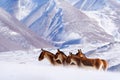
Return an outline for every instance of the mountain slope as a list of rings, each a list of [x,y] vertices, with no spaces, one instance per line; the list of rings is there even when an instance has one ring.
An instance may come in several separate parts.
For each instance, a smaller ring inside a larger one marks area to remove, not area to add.
[[[51,41],[56,45],[56,42],[60,42],[62,43],[60,44],[65,44],[61,42],[64,42],[71,40],[73,41],[75,38],[75,40],[78,39],[79,41],[79,43],[84,42],[96,43],[99,42],[109,42],[113,41],[113,37],[108,34],[98,25],[96,21],[90,18],[83,13],[66,2],[64,1],[55,0],[51,0],[46,2],[48,3],[43,4],[45,5],[39,7],[35,12],[31,12],[28,17],[23,20],[24,23],[32,30],[44,38]]]
[[[56,2],[61,9],[62,7],[63,13],[63,19],[65,27],[65,31],[70,34],[71,33],[75,33],[80,35],[80,37],[84,39],[85,38],[87,43],[87,41],[90,42],[103,42],[112,41],[112,36],[111,36],[104,32],[105,31],[101,28],[100,27],[95,20],[90,18],[82,12],[75,8],[71,6],[71,5],[64,1],[58,1],[56,0]],[[104,33],[104,37],[103,35]]]
[[[90,0],[92,1],[86,0],[73,0],[75,1],[69,0],[65,0],[67,1],[71,4],[78,9],[83,12],[90,17],[96,20],[99,26],[105,30],[105,32],[113,36],[116,41],[120,41],[120,29],[119,25],[120,19],[119,13],[120,13],[119,7],[120,9],[120,1],[118,0]]]
[[[67,1],[77,8],[79,8],[81,10],[92,11],[90,10],[94,11],[92,10],[98,10],[104,8],[106,4],[106,0],[65,0]]]
[[[31,0],[24,0],[22,1],[18,1],[19,5],[19,9],[16,9],[16,14],[20,14],[15,17],[23,16],[22,18],[22,22],[27,25],[28,29],[29,28],[37,34],[43,38],[60,47],[62,45],[63,47],[66,43],[70,42],[69,44],[71,45],[71,40],[73,45],[74,44],[73,42],[77,43],[78,44],[86,42],[91,43],[108,42],[114,41],[113,37],[105,32],[97,22],[95,19],[90,18],[84,13],[80,11],[70,4],[63,0],[46,0],[42,1],[36,0],[35,1]],[[95,3],[95,5],[99,3],[99,0],[97,3],[97,0],[93,0],[89,2],[90,1],[86,0],[88,4],[89,3]],[[77,1],[79,0],[75,0],[75,2],[71,0],[69,0],[75,3],[79,2]],[[12,7],[14,7],[18,5],[17,3],[16,5]],[[28,5],[26,7],[26,4],[30,4]],[[7,6],[10,5],[9,3]],[[26,14],[24,13],[25,11],[26,13]],[[75,41],[78,40],[78,42]],[[5,3],[4,5],[6,5]],[[104,1],[103,2],[104,4]]]
[[[16,19],[2,9],[0,7],[0,14],[1,12],[0,17],[0,38],[1,44],[0,42],[1,48],[0,46],[0,51],[12,50],[21,49],[28,49],[34,47],[32,48],[37,47],[50,47],[50,43],[49,45],[46,41],[39,37],[31,31],[28,29],[23,25]]]

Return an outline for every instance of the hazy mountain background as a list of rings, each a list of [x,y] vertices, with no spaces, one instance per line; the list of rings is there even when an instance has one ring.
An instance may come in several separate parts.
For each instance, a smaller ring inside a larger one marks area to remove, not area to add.
[[[38,58],[40,51],[41,53],[40,48],[43,48],[54,53],[56,53],[56,48],[60,48],[67,55],[71,52],[76,53],[77,49],[82,49],[83,53],[88,57],[93,58],[101,58],[107,60],[109,64],[108,69],[108,71],[117,72],[115,71],[120,72],[120,32],[120,0],[0,0],[0,61],[1,65],[0,68],[5,73],[13,69],[8,68],[8,65],[15,69],[16,71],[20,72],[20,70],[24,72],[21,72],[24,73],[28,71],[24,70],[25,68],[26,70],[26,64],[28,67],[28,63],[31,66],[33,66],[28,69],[35,68],[36,71],[40,71],[40,69],[47,70],[52,65],[48,65],[46,61],[40,62],[38,62]],[[113,80],[114,76],[106,75],[109,77],[101,76],[105,79],[102,80]],[[8,73],[6,79],[10,78],[13,80],[14,77],[11,77],[11,74]],[[14,66],[21,66],[19,65],[23,65],[23,69],[14,68],[16,67]],[[24,75],[19,75],[20,74],[19,72],[16,76],[24,78]],[[36,74],[44,74],[41,72],[33,72]],[[90,75],[83,71],[84,75]],[[82,78],[85,80],[89,80],[89,78]],[[68,71],[67,73],[70,74],[72,70]],[[58,68],[53,68],[53,71],[57,69]],[[66,78],[68,77],[66,77],[64,78],[69,79],[74,77]],[[39,79],[39,75],[37,75],[37,79]],[[78,73],[82,73],[78,70],[77,68]],[[1,74],[4,75],[2,79],[7,75]],[[30,71],[29,75],[33,75],[31,73]],[[12,66],[11,63],[15,63]],[[51,74],[47,74],[48,77]],[[3,62],[5,64],[2,66]],[[96,71],[95,74],[97,73],[100,74]],[[25,75],[25,80],[27,79]],[[99,80],[99,79],[95,77],[97,79],[95,80]],[[108,74],[110,73],[106,73],[104,74]],[[47,65],[47,67],[44,66]],[[53,80],[52,77],[51,80]],[[57,72],[52,72],[55,73]]]
[[[48,47],[52,47],[52,45],[43,39],[38,36],[30,30],[29,29],[24,26],[26,25],[21,24],[16,18],[12,16],[2,9],[0,7],[0,14],[1,12],[0,17],[0,42],[1,40],[0,45],[0,51],[16,50],[20,50],[21,48],[21,50],[26,49],[38,48],[42,47],[40,48]]]
[[[57,47],[64,47],[67,45],[75,44],[90,43],[94,44],[99,43],[111,42],[115,41],[119,41],[119,31],[120,33],[119,24],[119,11],[118,9],[119,5],[119,1],[109,0],[90,0],[92,1],[86,0],[40,0],[1,0],[0,2],[0,6],[10,14],[19,20],[21,24],[22,24],[26,25],[24,26],[30,29],[38,35],[45,40],[49,42],[53,45]]]

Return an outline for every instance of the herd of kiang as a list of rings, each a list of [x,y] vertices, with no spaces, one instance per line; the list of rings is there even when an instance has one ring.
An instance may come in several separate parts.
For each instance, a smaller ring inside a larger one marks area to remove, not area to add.
[[[57,52],[58,53],[54,54],[46,50],[41,49],[42,53],[41,51],[39,58],[37,59],[40,61],[44,59],[45,58],[47,58],[50,62],[50,63],[54,65],[59,65],[57,64],[66,66],[69,65],[73,65],[83,68],[92,68],[96,70],[105,70],[103,71],[107,70],[108,65],[107,61],[103,59],[97,58],[91,59],[93,58],[87,58],[83,52],[82,53],[81,49],[78,49],[78,52],[76,54],[72,54],[71,51],[68,56],[62,51],[61,52],[58,48],[57,51]]]

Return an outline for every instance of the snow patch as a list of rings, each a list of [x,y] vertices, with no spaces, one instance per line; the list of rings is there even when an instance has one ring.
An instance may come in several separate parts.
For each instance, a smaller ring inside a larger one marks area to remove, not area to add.
[[[119,73],[113,72],[107,72],[92,70],[84,69],[76,67],[64,66],[52,66],[49,62],[49,61],[45,59],[41,61],[38,61],[38,57],[41,51],[40,49],[34,49],[36,50],[32,50],[20,51],[22,50],[17,51],[1,52],[0,55],[0,71],[1,71],[0,75],[0,79],[3,80],[34,80],[58,80],[56,79],[65,80],[91,80],[115,80],[113,79],[119,80],[120,76],[119,77]],[[69,51],[70,51],[74,53],[78,47],[76,47],[69,49],[70,48],[65,49],[61,49],[61,51],[64,51],[67,56]],[[56,49],[44,49],[51,52],[56,53]],[[111,56],[114,55],[113,53]]]
[[[74,32],[70,32],[66,35],[65,35],[64,39],[66,40],[79,39],[81,38],[79,34]]]

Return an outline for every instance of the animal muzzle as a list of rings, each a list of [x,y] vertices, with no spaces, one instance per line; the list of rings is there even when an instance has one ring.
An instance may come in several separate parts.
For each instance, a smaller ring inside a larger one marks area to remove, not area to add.
[[[59,60],[57,60],[55,61],[59,64],[61,64],[63,63]]]

